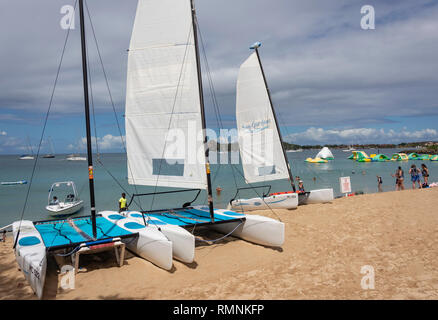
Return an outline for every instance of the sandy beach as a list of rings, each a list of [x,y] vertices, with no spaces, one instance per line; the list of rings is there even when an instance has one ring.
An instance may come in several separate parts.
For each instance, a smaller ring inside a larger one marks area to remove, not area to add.
[[[66,299],[438,299],[438,188],[362,195],[335,200],[331,203],[302,206],[295,210],[257,213],[279,219],[286,225],[286,240],[281,251],[253,244],[232,237],[213,245],[197,242],[195,263],[188,265],[174,260],[174,268],[169,272],[160,269],[127,251],[124,266],[118,268],[112,251],[81,258],[81,269],[77,275],[74,290],[62,291],[57,283],[58,276],[52,268],[47,279],[52,288],[47,298]],[[9,237],[6,243],[0,243],[0,299],[37,299],[19,269],[12,250],[12,241]],[[361,288],[361,268],[365,265],[373,266],[375,276],[375,288],[367,290]],[[200,234],[206,238],[218,238],[219,234],[210,231]]]

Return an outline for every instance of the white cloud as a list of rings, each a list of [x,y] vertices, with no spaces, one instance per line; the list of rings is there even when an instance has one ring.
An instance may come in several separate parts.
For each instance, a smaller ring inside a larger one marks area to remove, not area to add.
[[[0,131],[0,135],[2,136],[6,136],[7,134],[7,132],[5,131]]]
[[[290,134],[285,137],[286,141],[299,144],[355,144],[378,143],[394,143],[409,142],[429,140],[438,140],[438,130],[429,128],[415,131],[409,131],[405,128],[398,130],[389,129],[389,130],[370,128],[340,129],[325,129],[312,127],[303,132]]]
[[[123,151],[123,144],[125,140],[125,136],[121,137],[119,136],[115,136],[108,134],[102,137],[98,137],[97,142],[98,148],[96,148],[96,141],[95,137],[91,137],[92,145],[94,151],[107,151],[111,150],[117,152]],[[74,151],[82,151],[86,150],[86,143],[87,145],[86,137],[82,137],[80,140],[73,144],[68,144],[68,149]]]

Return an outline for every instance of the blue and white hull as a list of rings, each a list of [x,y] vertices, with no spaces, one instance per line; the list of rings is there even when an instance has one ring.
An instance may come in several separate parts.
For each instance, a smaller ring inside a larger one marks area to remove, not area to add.
[[[114,211],[104,211],[99,213],[106,219],[123,229],[134,233],[138,233],[138,237],[134,239],[127,239],[125,242],[128,248],[143,258],[166,270],[170,270],[173,264],[172,259],[172,242],[167,239],[157,228],[145,225],[137,220],[126,217]]]
[[[23,220],[21,221],[17,221],[12,224],[13,236],[14,241],[16,241],[15,253],[17,262],[20,268],[24,274],[26,279],[39,299],[42,299],[45,281],[47,265],[46,248],[40,234],[34,225],[32,221]]]
[[[167,223],[160,219],[156,217],[151,217],[145,214],[144,220],[141,213],[137,211],[126,211],[126,216],[137,221],[139,223],[144,225],[145,220],[148,227],[153,228],[160,231],[172,244],[172,253],[174,258],[181,261],[185,263],[191,263],[194,261],[195,251],[195,239],[194,235],[189,232],[185,229],[179,226]]]

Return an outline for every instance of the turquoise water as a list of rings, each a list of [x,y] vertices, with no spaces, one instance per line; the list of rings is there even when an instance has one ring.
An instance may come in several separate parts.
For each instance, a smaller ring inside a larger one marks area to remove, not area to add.
[[[405,172],[405,187],[410,188],[411,184],[407,173],[411,164],[415,163],[418,167],[422,163],[426,164],[430,170],[429,182],[438,181],[438,162],[423,161],[360,163],[346,159],[351,153],[340,150],[332,150],[335,160],[325,164],[310,164],[303,161],[307,158],[315,156],[319,150],[308,150],[301,152],[287,153],[294,176],[300,176],[306,189],[333,188],[336,195],[340,195],[339,184],[339,176],[351,176],[352,191],[362,191],[366,193],[372,193],[377,192],[376,174],[382,176],[384,191],[394,190],[395,179],[390,176],[400,164]],[[39,158],[31,187],[28,201],[24,214],[24,219],[35,220],[43,220],[51,218],[45,210],[50,187],[53,182],[71,180],[75,182],[79,195],[85,202],[84,209],[73,216],[88,215],[90,211],[88,189],[88,170],[86,161],[65,161],[66,155],[57,155],[52,159]],[[97,210],[117,210],[122,188],[129,194],[153,192],[154,187],[132,186],[127,184],[126,154],[102,154],[101,158],[104,168],[95,161],[95,183],[96,205]],[[239,164],[232,167],[227,164],[211,165],[213,189],[220,185],[222,191],[220,196],[214,195],[215,207],[224,208],[236,192],[236,184],[240,187],[247,187],[242,176],[242,168]],[[0,227],[8,224],[20,218],[23,210],[27,190],[30,184],[25,185],[5,186],[0,184]],[[34,160],[18,160],[18,156],[4,155],[0,157],[0,181],[7,181],[30,180]],[[195,197],[195,192],[168,194],[151,197],[143,197],[140,201],[141,207],[146,210],[153,209],[179,207],[184,203],[191,200]],[[290,184],[285,180],[266,182],[272,186],[271,192],[290,190]],[[194,204],[206,204],[206,194],[204,190]],[[241,196],[245,197],[258,196],[253,190],[241,191]],[[399,150],[381,148],[380,152],[390,156]],[[368,154],[377,153],[377,150],[365,150]],[[117,179],[118,183],[108,174],[107,169]],[[157,191],[171,190],[168,188],[157,188]],[[264,185],[264,183],[258,183],[253,186]],[[261,194],[261,188],[256,191]],[[136,209],[134,204],[130,209]],[[61,194],[57,197],[63,198]]]

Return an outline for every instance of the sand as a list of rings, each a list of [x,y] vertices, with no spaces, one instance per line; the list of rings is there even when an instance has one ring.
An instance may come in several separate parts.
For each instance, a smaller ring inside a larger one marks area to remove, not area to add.
[[[196,262],[189,265],[174,261],[174,268],[169,272],[160,269],[146,261],[128,252],[123,266],[119,268],[112,252],[81,258],[81,271],[76,275],[75,290],[63,291],[53,279],[59,279],[55,271],[50,271],[51,292],[46,298],[67,299],[387,299],[438,299],[438,188],[411,190],[364,195],[334,200],[331,204],[317,204],[302,206],[295,210],[284,210],[258,212],[263,215],[280,218],[286,227],[285,243],[281,251],[249,243],[232,237],[213,245],[197,242]],[[6,243],[0,243],[0,299],[32,299],[36,298],[16,264],[10,238]],[[372,266],[375,276],[374,289],[363,289],[361,268],[366,265]],[[201,236],[214,238],[221,235],[208,231]]]

